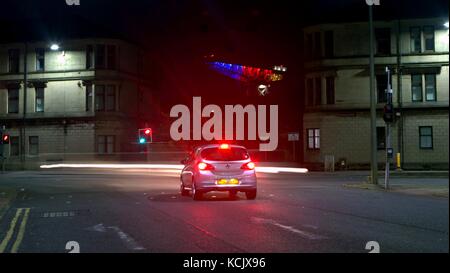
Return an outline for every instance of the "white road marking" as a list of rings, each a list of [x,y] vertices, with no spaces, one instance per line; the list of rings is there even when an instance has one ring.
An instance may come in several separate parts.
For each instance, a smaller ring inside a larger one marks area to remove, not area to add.
[[[99,224],[98,224],[89,228],[86,229],[89,230],[99,232],[105,232],[106,230],[106,229],[102,223],[101,223]]]
[[[101,223],[94,226],[87,228],[87,230],[99,232],[106,232],[108,228],[109,229],[114,231],[117,235],[127,247],[128,248],[134,250],[144,250],[146,249],[137,242],[129,235],[121,230],[119,227],[115,226],[110,226],[106,227]]]
[[[252,217],[251,220],[256,223],[261,224],[271,224],[271,225],[279,227],[283,229],[299,235],[304,238],[312,240],[316,240],[325,239],[328,237],[311,233],[306,231],[300,230],[291,226],[284,225],[277,222],[275,220],[262,218],[256,217]]]
[[[116,226],[111,226],[107,228],[109,228],[115,231],[116,233],[122,241],[126,244],[129,249],[138,250],[145,250],[145,248],[137,243],[133,238],[124,232],[119,228]]]

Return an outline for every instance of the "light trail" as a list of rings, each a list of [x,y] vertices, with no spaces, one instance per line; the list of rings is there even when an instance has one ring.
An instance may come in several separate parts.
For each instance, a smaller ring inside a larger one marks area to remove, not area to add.
[[[177,164],[50,164],[46,165],[41,165],[40,168],[43,169],[68,168],[81,168],[104,169],[148,169],[163,170],[173,172],[173,170],[182,170],[184,166]],[[304,168],[282,167],[256,167],[256,172],[261,173],[270,173],[274,174],[279,173],[308,173],[308,169]]]

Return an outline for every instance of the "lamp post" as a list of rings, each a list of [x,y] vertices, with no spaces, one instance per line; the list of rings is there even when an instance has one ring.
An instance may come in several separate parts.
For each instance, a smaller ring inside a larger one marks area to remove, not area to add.
[[[67,122],[64,118],[63,123],[63,161],[65,161],[66,142],[66,134],[67,126]],[[52,43],[49,48],[53,51],[59,51],[60,49],[60,45],[56,43]],[[63,90],[64,98],[63,107],[64,105],[64,112],[65,110],[65,90]],[[64,50],[62,53],[62,58],[64,58],[65,54]],[[63,73],[64,71],[64,65],[63,67]]]
[[[28,53],[28,42],[25,42],[24,47],[24,59],[23,63],[24,67],[24,76],[23,80],[24,84],[23,109],[22,121],[21,136],[21,162],[24,163],[25,161],[25,155],[26,139],[25,141],[26,135],[26,120],[27,98],[28,76],[28,65],[27,61]],[[57,50],[59,49],[59,45],[55,43],[53,43],[50,47],[51,50]]]

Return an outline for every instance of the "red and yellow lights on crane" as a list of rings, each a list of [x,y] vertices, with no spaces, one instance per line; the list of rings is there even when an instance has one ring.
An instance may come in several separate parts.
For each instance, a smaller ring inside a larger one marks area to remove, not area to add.
[[[248,82],[253,82],[257,84],[257,89],[261,95],[266,95],[270,86],[270,83],[282,80],[283,78],[283,74],[288,70],[284,65],[275,66],[271,69],[266,69],[255,67],[227,63],[216,61],[208,61],[209,66],[220,73],[239,81]],[[213,53],[212,55],[204,57],[210,60],[214,57]]]

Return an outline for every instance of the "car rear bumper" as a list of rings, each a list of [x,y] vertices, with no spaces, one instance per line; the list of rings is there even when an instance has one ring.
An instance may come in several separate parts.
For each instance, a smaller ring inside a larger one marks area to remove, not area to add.
[[[236,176],[227,176],[203,175],[200,174],[195,177],[196,189],[200,191],[241,191],[243,192],[248,191],[252,191],[256,190],[257,186],[257,181],[256,176],[253,171],[253,173],[244,175]],[[217,180],[222,179],[231,179],[233,178],[239,180],[239,184],[233,185],[230,184],[220,185],[217,184]]]
[[[205,186],[207,187],[203,187],[196,190],[201,191],[205,191],[203,192],[210,191],[232,191],[247,192],[254,191],[256,190],[256,186],[214,186]]]

